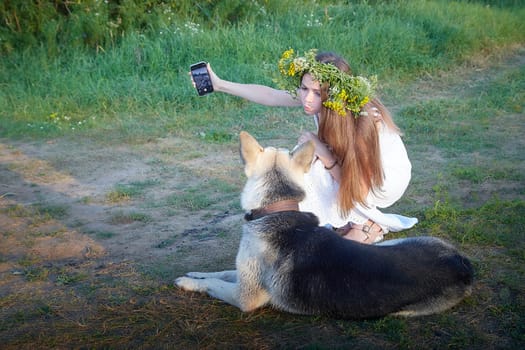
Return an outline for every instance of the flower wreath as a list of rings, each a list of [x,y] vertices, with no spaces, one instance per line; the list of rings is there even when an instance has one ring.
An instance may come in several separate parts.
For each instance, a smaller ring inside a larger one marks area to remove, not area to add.
[[[335,66],[331,64],[321,63],[315,59],[317,51],[316,49],[312,49],[306,52],[304,56],[298,56],[292,48],[283,53],[278,63],[278,67],[281,74],[275,81],[281,89],[286,90],[294,96],[297,96],[297,90],[301,83],[302,76],[309,72],[315,80],[329,85],[328,99],[322,103],[326,107],[335,111],[342,116],[346,116],[346,111],[351,111],[356,118],[361,114],[367,114],[361,111],[362,107],[368,103],[373,96],[375,88],[377,84],[377,79],[374,75],[370,79],[360,76],[352,76],[340,70]]]

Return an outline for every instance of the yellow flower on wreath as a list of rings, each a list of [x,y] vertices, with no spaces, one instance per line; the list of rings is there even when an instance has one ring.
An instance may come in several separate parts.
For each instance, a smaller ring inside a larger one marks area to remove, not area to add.
[[[303,75],[307,73],[311,74],[313,78],[321,83],[329,83],[328,100],[323,102],[324,106],[335,111],[342,116],[346,116],[347,111],[351,111],[356,118],[361,114],[361,110],[370,100],[374,94],[375,87],[377,83],[376,77],[372,76],[370,79],[360,76],[352,76],[341,71],[333,65],[319,62],[315,59],[317,49],[312,49],[306,52],[304,56],[298,56],[292,48],[284,51],[278,62],[278,69],[281,74],[275,81],[281,89],[289,91],[292,95],[296,96]]]
[[[294,76],[296,72],[295,66],[292,61],[289,67],[288,71],[288,75],[290,76]]]

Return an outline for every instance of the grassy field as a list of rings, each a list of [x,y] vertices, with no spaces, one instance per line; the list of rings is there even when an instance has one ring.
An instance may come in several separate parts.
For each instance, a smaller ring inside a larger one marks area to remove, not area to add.
[[[472,1],[362,2],[336,5],[304,1],[305,6],[230,25],[214,25],[192,18],[146,33],[127,33],[119,42],[98,50],[64,47],[51,52],[46,44],[0,56],[0,309],[0,347],[5,349],[64,348],[182,348],[331,349],[337,348],[426,349],[513,349],[525,346],[525,155],[525,23],[525,8],[514,1]],[[438,315],[412,319],[389,317],[375,320],[355,321],[290,315],[267,308],[247,314],[204,295],[183,292],[171,286],[173,279],[188,271],[232,269],[243,219],[238,196],[245,180],[237,152],[239,130],[252,132],[265,145],[292,147],[302,130],[311,130],[314,125],[297,110],[261,107],[224,94],[197,97],[187,75],[189,64],[201,60],[210,61],[219,76],[241,82],[271,83],[279,54],[290,46],[302,50],[313,47],[342,53],[359,74],[378,74],[384,103],[394,112],[413,164],[413,179],[405,196],[390,211],[418,217],[421,222],[412,229],[388,236],[395,237],[430,235],[445,238],[470,257],[475,268],[474,293],[454,309]],[[279,9],[292,8],[292,2],[283,1]]]

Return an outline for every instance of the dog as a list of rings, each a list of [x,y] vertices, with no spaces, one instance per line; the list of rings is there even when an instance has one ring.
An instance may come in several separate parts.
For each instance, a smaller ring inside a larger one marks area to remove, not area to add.
[[[312,141],[302,144],[290,153],[286,149],[263,148],[253,136],[243,131],[240,135],[240,151],[247,180],[241,195],[241,205],[247,213],[236,261],[236,270],[216,272],[191,272],[175,280],[175,285],[187,291],[204,292],[246,312],[268,305],[286,312],[305,315],[321,315],[342,319],[363,319],[378,318],[388,315],[419,316],[442,312],[454,306],[471,293],[473,274],[471,263],[452,246],[440,239],[431,237],[419,237],[396,239],[373,245],[359,243],[341,237],[331,229],[320,226],[315,214],[298,211],[298,203],[306,196],[302,186],[304,173],[309,170],[314,154],[314,147]]]

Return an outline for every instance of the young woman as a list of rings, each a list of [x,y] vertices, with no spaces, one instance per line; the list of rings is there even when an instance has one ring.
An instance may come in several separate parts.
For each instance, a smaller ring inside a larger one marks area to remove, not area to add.
[[[306,199],[298,205],[302,211],[310,211],[317,215],[322,225],[329,225],[346,238],[366,243],[379,242],[386,233],[410,228],[417,223],[417,219],[382,212],[377,208],[387,208],[401,198],[409,183],[411,176],[411,165],[399,131],[389,112],[378,99],[372,97],[372,83],[364,78],[352,76],[350,67],[344,59],[333,53],[328,52],[318,53],[314,50],[307,52],[304,57],[298,57],[293,50],[287,50],[278,63],[283,77],[283,90],[256,84],[241,84],[220,79],[207,64],[214,91],[228,93],[266,106],[302,106],[305,113],[313,116],[318,131],[303,133],[298,140],[298,144],[311,140],[315,143],[315,156],[310,172],[305,175]]]

